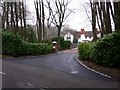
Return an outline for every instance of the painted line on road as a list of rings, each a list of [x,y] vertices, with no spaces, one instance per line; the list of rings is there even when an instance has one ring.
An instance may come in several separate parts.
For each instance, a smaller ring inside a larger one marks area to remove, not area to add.
[[[0,74],[5,75],[5,73],[1,72],[0,73]]]
[[[107,78],[111,78],[112,77],[107,75],[94,70],[95,69],[92,69],[88,67],[79,60],[78,59],[77,57],[79,56],[76,56],[76,60],[84,67],[89,70],[101,75],[107,77]]]
[[[79,72],[77,71],[71,71],[73,72],[69,72],[75,74]]]
[[[35,86],[29,83],[25,83],[29,86],[30,86],[34,87]]]

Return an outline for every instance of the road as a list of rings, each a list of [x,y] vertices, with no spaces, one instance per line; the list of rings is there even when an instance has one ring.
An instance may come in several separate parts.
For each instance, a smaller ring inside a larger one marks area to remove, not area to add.
[[[71,49],[73,50],[61,51],[61,52],[43,56],[26,57],[10,58],[4,58],[2,64],[2,72],[5,73],[1,76],[3,76],[2,84],[3,88],[118,88],[119,85],[117,80],[111,79],[98,74],[88,70],[78,63],[75,58],[76,56],[76,49]]]

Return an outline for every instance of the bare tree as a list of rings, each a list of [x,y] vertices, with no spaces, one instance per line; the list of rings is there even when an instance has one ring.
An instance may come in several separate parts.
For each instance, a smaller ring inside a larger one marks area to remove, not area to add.
[[[7,10],[5,11],[6,15],[5,14],[6,22],[6,28],[9,29],[9,10],[10,4],[11,3],[7,2],[6,3]]]
[[[120,31],[120,1],[118,2],[114,2],[114,17],[115,27],[115,31]]]
[[[23,0],[22,2],[22,12],[23,16],[22,14],[23,18],[22,16],[23,20],[23,22],[24,28],[23,30],[25,31],[23,31],[24,35],[23,33],[25,41],[27,39],[26,36],[26,4]]]
[[[6,13],[5,14],[6,10],[6,4],[7,3],[3,2],[2,10],[3,12],[1,16],[2,18],[2,29],[4,30],[5,25],[5,21],[6,17],[5,19]]]
[[[41,5],[42,3],[42,26],[43,36],[43,40],[47,39],[46,38],[45,25],[45,15],[44,8],[44,4],[43,0],[42,0]]]
[[[34,2],[36,12],[37,22],[37,28],[38,40],[40,43],[42,40],[42,30],[41,17],[41,4],[40,0],[36,1],[36,0]]]
[[[48,8],[49,6],[48,10],[49,8],[51,15],[51,20],[53,20],[52,23],[57,27],[58,31],[58,49],[60,49],[60,35],[61,29],[63,25],[64,22],[72,12],[72,10],[69,10],[68,9],[68,6],[70,2],[69,0],[55,0],[57,1],[52,1],[54,5],[54,7],[50,6],[51,5],[49,1],[48,6],[49,4]],[[67,9],[68,11],[67,13]]]
[[[110,7],[109,9],[110,4],[110,0],[107,2],[106,3],[106,9],[105,13],[106,17],[105,19],[106,31],[107,34],[112,33],[111,18],[110,15]]]
[[[91,8],[92,14],[91,12],[92,16],[92,24],[93,34],[96,41],[96,36],[95,32],[98,32],[94,30],[96,29],[95,28],[96,26],[95,25],[97,20],[98,26],[102,37],[105,33],[106,34],[112,33],[112,18],[115,23],[115,16],[113,12],[114,9],[113,8],[112,3],[114,3],[110,0],[108,1],[104,0],[104,3],[103,0],[99,0],[96,2],[97,1],[93,2],[91,1],[93,0],[90,0]]]
[[[18,32],[19,27],[18,29],[18,5],[19,5],[16,1],[15,3],[15,21],[16,25],[15,28]]]
[[[96,41],[97,39],[97,35],[96,32],[97,34],[96,24],[96,20],[97,12],[96,7],[97,3],[95,2],[93,2],[90,0],[91,9],[92,15],[92,25],[93,37],[93,41]]]
[[[51,0],[46,0],[47,5],[44,6],[46,7],[48,11],[48,15],[46,15],[47,21],[47,30],[50,31],[51,25],[53,21],[54,20],[50,18],[52,18],[52,14],[51,10],[52,12],[51,7]],[[47,37],[47,40],[51,41],[50,40],[50,33],[48,33],[50,32],[46,33]]]

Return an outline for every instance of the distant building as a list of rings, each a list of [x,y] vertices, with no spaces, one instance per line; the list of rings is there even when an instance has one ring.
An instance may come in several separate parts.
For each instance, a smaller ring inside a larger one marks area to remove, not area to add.
[[[73,43],[74,37],[69,31],[65,36],[64,34],[64,40],[67,41],[71,41],[69,42]]]
[[[83,29],[81,29],[80,34],[80,38],[79,36],[78,42],[82,42],[91,41],[93,40],[93,32],[91,31],[86,31]],[[97,34],[97,37],[101,37],[99,31],[97,29],[97,33],[96,31]]]

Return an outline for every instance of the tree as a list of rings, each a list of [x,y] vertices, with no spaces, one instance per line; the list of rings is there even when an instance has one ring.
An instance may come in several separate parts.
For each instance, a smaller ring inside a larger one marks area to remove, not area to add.
[[[5,25],[5,21],[6,17],[5,19],[6,12],[5,14],[6,8],[6,3],[4,1],[2,6],[1,4],[3,12],[3,14],[1,15],[2,19],[2,29],[4,30]]]
[[[42,3],[42,24],[43,36],[43,40],[47,39],[46,38],[45,25],[45,15],[44,8],[44,4],[43,0],[42,0],[41,5]]]
[[[58,31],[58,36],[57,34],[58,38],[58,48],[60,51],[60,35],[61,29],[63,25],[64,22],[73,11],[72,10],[68,10],[68,6],[70,2],[69,0],[57,0],[52,2],[54,5],[54,7],[52,7],[50,3],[51,3],[51,1],[51,0],[48,2],[49,7],[48,5],[48,8],[51,14],[51,20],[53,20],[52,23],[57,27]]]
[[[53,21],[54,20],[50,18],[52,18],[51,5],[51,0],[46,0],[47,5],[44,6],[46,7],[48,11],[48,15],[46,16],[47,22],[47,31],[50,31],[51,25]],[[51,41],[50,40],[50,33],[46,33],[47,37],[47,40]]]
[[[25,41],[27,39],[26,36],[26,6],[25,2],[22,1],[22,12],[23,16],[22,14],[23,18],[22,16],[23,19],[24,29],[23,28],[24,32],[23,30],[24,34],[23,33]]]
[[[7,14],[5,14],[6,22],[6,29],[9,29],[9,10],[10,2],[6,2],[7,11],[6,9],[5,13]]]
[[[97,36],[96,31],[97,33],[96,29],[97,31],[96,26],[96,17],[97,13],[96,6],[96,2],[93,2],[90,0],[91,9],[92,15],[92,25],[93,37],[93,41],[96,41],[97,40]]]
[[[2,12],[3,10],[2,19],[2,28],[5,30],[11,30],[15,33],[19,32],[24,39],[26,40],[26,29],[27,25],[26,20],[27,14],[26,10],[27,12],[26,7],[26,2],[22,0],[21,2],[4,2],[3,0],[2,5]],[[19,20],[20,22],[20,27],[18,24]]]
[[[119,17],[120,15],[117,14],[120,12],[118,8],[120,6],[115,5],[117,6],[114,5],[114,8],[112,4],[113,4],[113,1],[109,0],[105,1],[107,0],[104,0],[104,3],[103,0],[99,0],[94,2],[94,1],[95,0],[91,1],[93,0],[90,0],[91,9],[92,19],[92,27],[94,38],[93,40],[96,40],[97,39],[96,35],[95,31],[96,32],[95,30],[96,26],[96,22],[97,22],[101,35],[102,38],[103,36],[103,35],[107,34],[112,33],[112,20],[114,21],[115,27],[119,28],[120,23],[119,25],[118,22],[119,24]],[[116,14],[114,13],[115,11],[113,10],[117,10],[116,11]],[[115,2],[114,4],[116,4]],[[117,4],[119,4],[118,2]],[[115,8],[116,6],[116,9]]]
[[[41,17],[41,4],[40,0],[36,1],[36,0],[34,2],[36,13],[37,20],[36,23],[37,21],[36,25],[37,23],[37,28],[38,40],[40,43],[42,40],[42,30]]]
[[[16,25],[15,29],[18,30],[18,5],[19,5],[16,1],[15,3],[15,21]]]
[[[120,1],[118,2],[114,2],[114,17],[115,21],[114,19],[115,27],[115,31],[117,31],[115,32],[120,31]]]

